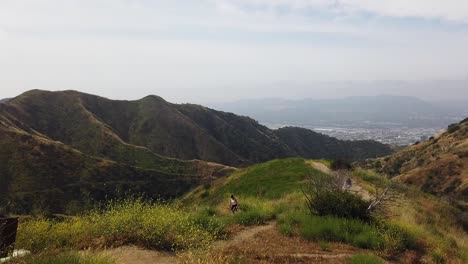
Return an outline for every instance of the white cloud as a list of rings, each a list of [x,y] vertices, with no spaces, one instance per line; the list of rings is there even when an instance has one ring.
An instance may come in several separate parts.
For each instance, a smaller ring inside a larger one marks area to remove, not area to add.
[[[150,93],[159,94],[172,100],[186,101],[255,96],[269,93],[268,84],[282,82],[310,83],[315,81],[376,80],[398,79],[403,80],[460,78],[466,76],[468,67],[468,29],[444,30],[452,24],[437,28],[412,28],[399,24],[383,23],[378,19],[366,20],[363,11],[391,17],[412,16],[462,21],[468,9],[461,5],[454,9],[455,1],[439,1],[431,6],[432,1],[371,1],[345,0],[341,1],[305,0],[215,0],[193,1],[175,0],[167,1],[129,0],[0,0],[0,97],[9,97],[29,88],[58,89],[77,89],[105,95],[114,94],[114,98],[135,98]],[[292,89],[274,91],[278,95],[299,92]],[[309,10],[322,11],[325,15],[310,14]],[[232,87],[227,92],[218,87]],[[433,10],[427,6],[438,7]]]
[[[230,10],[233,13],[241,13],[246,11],[259,12],[259,9],[266,13],[274,11],[279,7],[287,7],[292,12],[296,12],[305,9],[319,9],[346,14],[365,11],[374,13],[378,15],[400,17],[418,17],[432,19],[439,19],[463,22],[468,22],[468,1],[464,0],[212,0],[222,9]],[[253,10],[252,7],[258,7]]]
[[[427,18],[435,18],[454,21],[468,22],[468,1],[464,0],[386,0],[377,1],[373,0],[343,0],[339,2],[346,7],[358,10],[363,10],[377,13],[378,14],[388,16],[407,16]]]

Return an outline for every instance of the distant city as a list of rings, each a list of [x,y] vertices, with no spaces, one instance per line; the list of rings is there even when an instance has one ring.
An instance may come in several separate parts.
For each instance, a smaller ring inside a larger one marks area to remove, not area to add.
[[[258,121],[269,128],[275,129],[287,126],[293,126],[305,128],[343,140],[374,140],[386,144],[401,146],[410,145],[418,141],[423,141],[443,131],[450,124],[459,122],[468,116],[468,110],[466,102],[430,102],[414,97],[387,95],[377,96],[358,96],[327,100],[317,99],[310,99],[294,100],[273,98],[244,100],[221,104],[211,104],[213,108],[248,116]]]
[[[437,127],[427,128],[423,127],[419,128],[399,127],[384,127],[386,128],[378,127],[351,127],[329,126],[318,126],[299,124],[281,124],[261,123],[270,128],[275,129],[287,126],[297,126],[313,130],[319,133],[323,134],[344,140],[374,140],[386,144],[401,146],[410,145],[416,142],[426,140],[430,137],[442,132],[445,128],[443,127]]]

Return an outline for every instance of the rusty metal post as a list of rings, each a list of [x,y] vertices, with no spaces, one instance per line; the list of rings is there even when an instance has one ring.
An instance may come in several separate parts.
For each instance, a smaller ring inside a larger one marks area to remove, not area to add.
[[[0,258],[2,258],[7,257],[9,253],[13,253],[14,247],[14,245],[16,241],[16,236],[18,224],[18,218],[0,218]]]

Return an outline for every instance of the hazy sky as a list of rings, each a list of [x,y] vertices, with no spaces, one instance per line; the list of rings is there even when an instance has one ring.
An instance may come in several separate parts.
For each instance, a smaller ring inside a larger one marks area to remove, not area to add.
[[[304,97],[326,98],[351,95],[396,94],[418,95],[432,99],[444,99],[455,98],[468,100],[468,0],[200,0],[196,1],[182,0],[0,0],[0,97],[10,97],[30,89],[58,90],[73,89],[117,99],[136,99],[148,94],[156,94],[175,102],[203,102],[244,98],[271,97],[299,98]]]

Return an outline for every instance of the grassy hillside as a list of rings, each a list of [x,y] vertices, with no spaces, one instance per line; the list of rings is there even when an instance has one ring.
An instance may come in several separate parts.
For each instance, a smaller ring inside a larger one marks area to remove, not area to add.
[[[285,127],[274,131],[276,135],[296,153],[302,157],[312,159],[334,159],[338,158],[348,160],[361,160],[372,157],[378,157],[388,155],[390,152],[387,147],[383,147],[381,143],[369,140],[353,141],[339,140],[335,138],[320,134],[311,130],[297,127]]]
[[[290,142],[294,142],[295,134],[285,130],[279,133],[262,126],[252,119],[209,109],[201,106],[188,104],[182,105],[171,104],[156,96],[149,96],[137,101],[116,101],[72,91],[52,92],[33,90],[13,99],[0,107],[0,114],[8,115],[11,120],[15,119],[22,129],[32,129],[54,140],[60,141],[90,155],[103,157],[137,166],[157,168],[160,164],[152,164],[152,159],[158,159],[154,153],[174,158],[185,159],[198,159],[236,166],[265,161],[277,158],[300,156],[309,157],[324,156],[336,158],[348,158],[354,160],[378,156],[391,153],[390,148],[380,143],[354,145],[336,140],[332,140],[318,133],[302,135],[301,139],[307,146],[299,151],[296,147],[289,146]]]
[[[218,141],[223,143],[224,145],[235,153],[249,161],[254,163],[263,162],[275,158],[291,156],[297,155],[291,151],[288,146],[277,137],[274,132],[266,127],[261,125],[256,121],[248,117],[235,115],[236,114],[213,110],[202,106],[189,104],[183,104],[181,105],[175,105],[177,109],[192,120],[211,135]]]
[[[117,101],[73,91],[55,92],[31,90],[0,105],[0,158],[2,201],[9,201],[8,209],[25,213],[33,210],[39,212],[43,209],[47,212],[75,212],[91,200],[98,200],[119,195],[141,194],[151,197],[174,197],[182,194],[204,179],[225,175],[231,168],[210,162],[221,162],[225,164],[245,165],[272,159],[293,156],[357,159],[387,154],[391,150],[385,145],[374,142],[354,142],[340,141],[311,131],[291,128],[274,131],[258,124],[255,120],[190,104],[178,105],[169,103],[156,96],[149,96],[137,101]],[[208,162],[193,159],[202,159]]]
[[[278,199],[286,194],[300,190],[301,183],[305,180],[306,176],[320,174],[321,172],[312,168],[300,158],[290,158],[286,159],[275,160],[251,166],[247,168],[238,170],[225,179],[219,179],[213,182],[213,186],[203,186],[198,188],[188,196],[194,195],[206,199],[213,203],[217,203],[221,200],[225,200],[231,194],[235,194],[244,197],[252,197],[266,199]]]
[[[133,194],[140,194],[154,199],[175,197],[183,194],[209,177],[222,174],[227,170],[225,166],[198,161],[188,162],[161,158],[159,170],[131,166],[106,159],[89,156],[71,147],[38,135],[28,133],[13,126],[5,118],[0,118],[0,202],[2,209],[12,213],[60,213],[65,212],[71,214],[78,212],[87,206],[102,200]]]
[[[458,203],[466,209],[468,205],[468,120],[465,120],[459,123],[449,126],[448,131],[442,133],[425,141],[406,148],[388,157],[372,160],[367,162],[367,166],[375,168],[380,172],[388,175],[418,188],[423,191],[446,197]]]
[[[237,170],[227,177],[217,179],[196,189],[179,201],[170,204],[150,203],[137,199],[111,203],[103,210],[97,210],[61,221],[54,221],[42,218],[21,219],[18,245],[40,254],[50,251],[73,250],[134,244],[153,249],[167,249],[177,251],[187,263],[231,263],[235,262],[256,263],[285,263],[284,254],[298,254],[289,262],[301,260],[299,254],[307,255],[310,251],[300,251],[314,244],[329,256],[346,245],[356,255],[350,255],[349,261],[360,262],[382,263],[383,259],[396,263],[463,263],[468,260],[466,243],[467,238],[456,218],[461,212],[433,196],[398,184],[399,202],[388,207],[386,211],[372,216],[370,220],[338,217],[333,215],[309,214],[300,188],[309,182],[310,177],[329,177],[327,170],[319,170],[318,161],[312,162],[297,158],[272,161]],[[224,239],[248,226],[262,225],[275,220],[274,230],[261,234],[255,243],[247,241],[234,247],[223,248],[212,244],[215,240]],[[357,169],[352,176],[354,185],[362,189],[357,195],[367,192],[372,197],[374,187],[389,183],[383,177],[375,172]],[[235,194],[239,201],[240,211],[234,215],[228,209],[229,194]],[[291,250],[282,240],[295,245]]]
[[[135,166],[160,170],[164,168],[171,169],[172,160],[160,156],[143,144],[134,145],[124,140],[137,141],[137,139],[130,139],[129,132],[119,134],[120,131],[125,131],[120,126],[137,130],[142,126],[136,121],[126,120],[127,117],[136,118],[147,115],[132,111],[140,108],[140,103],[145,105],[146,99],[139,102],[121,107],[121,103],[117,102],[113,105],[106,105],[110,100],[93,96],[89,96],[75,92],[51,93],[53,92],[31,91],[12,100],[0,108],[0,112],[12,119],[17,121],[17,125],[25,130],[33,130],[37,131],[53,140],[60,141],[77,149],[86,154],[109,159]],[[171,141],[161,134],[167,130],[159,129],[163,132],[149,135],[135,133],[143,138],[153,139],[158,136],[163,138],[158,140],[166,142],[164,148],[171,149]],[[97,100],[105,105],[101,108],[107,110],[101,112],[86,108],[92,103],[91,99]],[[147,120],[142,123],[158,126],[157,115],[151,120]],[[108,119],[109,124],[103,122],[107,116],[119,119],[118,123]],[[173,134],[173,141],[179,137],[180,142],[184,142],[185,138],[181,135]],[[181,127],[181,131],[189,136],[191,131]],[[180,144],[182,152],[186,151],[191,152],[184,148],[185,144]],[[146,110],[156,112],[154,108]],[[163,113],[162,116],[172,117]],[[177,124],[176,118],[172,124]],[[178,158],[178,154],[171,157]],[[168,118],[165,123],[170,123]],[[166,127],[162,123],[160,127]],[[113,125],[117,128],[111,127]]]

